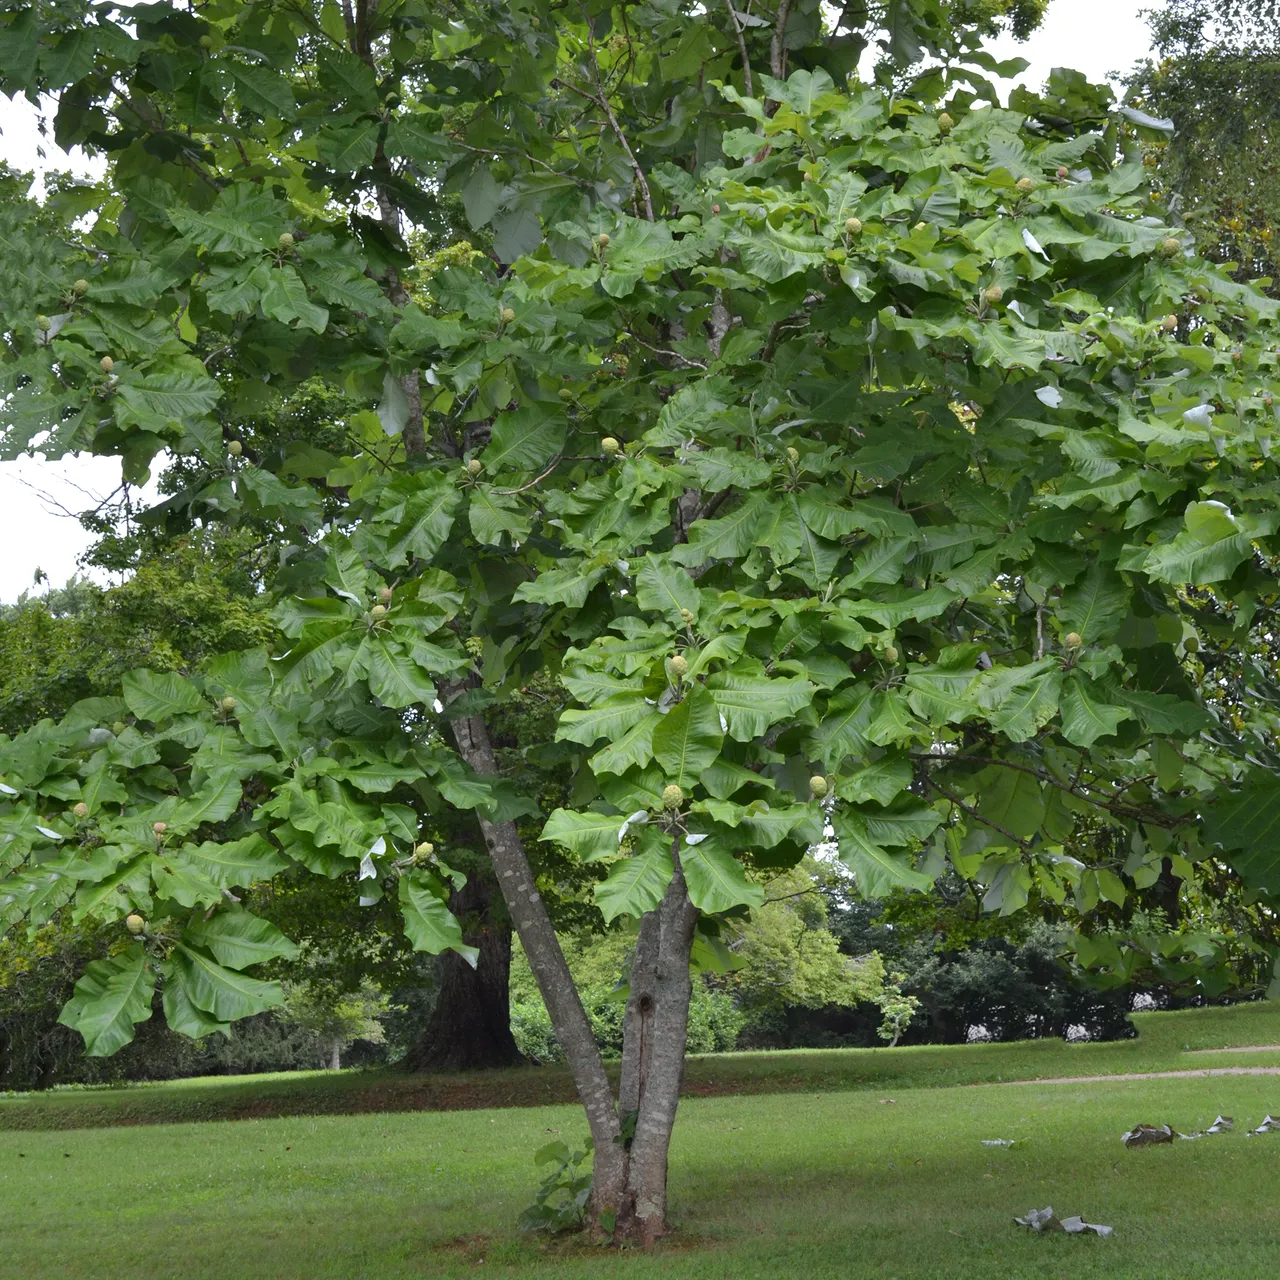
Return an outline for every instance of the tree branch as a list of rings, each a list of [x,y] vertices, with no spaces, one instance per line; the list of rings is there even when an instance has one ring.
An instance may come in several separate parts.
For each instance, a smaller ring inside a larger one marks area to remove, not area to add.
[[[743,67],[744,83],[747,97],[754,97],[752,70],[745,41],[744,33],[733,5],[733,0],[726,0],[726,4],[738,45]]]

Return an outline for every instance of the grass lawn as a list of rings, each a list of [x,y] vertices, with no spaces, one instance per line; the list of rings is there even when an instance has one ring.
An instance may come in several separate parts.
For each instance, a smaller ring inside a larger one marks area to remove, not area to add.
[[[272,1119],[229,1123],[0,1134],[0,1276],[35,1280],[55,1277],[300,1278],[513,1276],[523,1280],[674,1276],[695,1280],[764,1277],[1000,1277],[1130,1277],[1259,1280],[1280,1273],[1280,1134],[1246,1139],[1244,1131],[1167,1146],[1125,1151],[1118,1135],[1138,1120],[1201,1127],[1222,1110],[1252,1124],[1280,1109],[1280,1077],[1222,1077],[1077,1085],[902,1090],[888,1106],[870,1091],[689,1099],[678,1120],[671,1180],[677,1236],[650,1257],[530,1242],[511,1226],[534,1187],[531,1153],[553,1130],[573,1139],[585,1126],[572,1107]],[[1011,1223],[1012,1215],[1046,1205],[1115,1227],[1113,1238],[1033,1237]],[[1008,1149],[982,1147],[992,1137],[1027,1138],[1027,1145]]]
[[[235,1122],[0,1132],[0,1278],[155,1277],[214,1280],[500,1276],[563,1280],[672,1276],[696,1280],[853,1277],[1021,1278],[1149,1277],[1153,1280],[1263,1279],[1280,1274],[1280,1134],[1247,1139],[1243,1130],[1280,1111],[1280,1076],[1235,1076],[972,1088],[951,1083],[967,1070],[1057,1075],[1229,1065],[1269,1065],[1280,1054],[1187,1054],[1186,1049],[1280,1043],[1280,1009],[1261,1006],[1145,1016],[1137,1046],[1025,1045],[879,1051],[878,1087],[843,1055],[759,1055],[736,1082],[781,1081],[784,1092],[686,1099],[678,1121],[670,1175],[676,1235],[651,1255],[595,1250],[570,1240],[548,1245],[521,1236],[512,1225],[536,1185],[531,1153],[552,1135],[580,1139],[586,1127],[575,1106],[263,1118]],[[1220,1111],[1237,1117],[1235,1133],[1135,1151],[1122,1148],[1120,1132],[1143,1120],[1189,1130],[1209,1124]],[[1033,1236],[1012,1224],[1012,1216],[1044,1205],[1116,1228],[1111,1239]],[[168,1086],[108,1092],[117,1098],[181,1093]],[[88,1092],[67,1091],[45,1104],[74,1110]],[[834,1091],[811,1083],[824,1072],[858,1086]],[[1026,1138],[1013,1149],[983,1147],[982,1138]],[[733,1059],[702,1059],[700,1069],[722,1072]]]
[[[685,1095],[699,1097],[785,1092],[892,1090],[1068,1076],[1214,1068],[1227,1065],[1280,1066],[1280,1002],[1260,1002],[1241,1006],[1134,1015],[1140,1036],[1132,1041],[1071,1045],[1055,1039],[1005,1044],[726,1054],[690,1058],[686,1072]],[[397,1111],[519,1107],[571,1102],[575,1095],[566,1069],[548,1067],[459,1075],[432,1076],[380,1071],[217,1077],[141,1086],[72,1089],[0,1098],[0,1129],[76,1128],[105,1125]],[[1227,1046],[1276,1046],[1275,1051],[1243,1054],[1196,1052]]]

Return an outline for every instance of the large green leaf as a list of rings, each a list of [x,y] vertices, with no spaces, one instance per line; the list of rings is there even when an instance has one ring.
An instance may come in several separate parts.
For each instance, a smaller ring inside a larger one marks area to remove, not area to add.
[[[1072,671],[1064,682],[1061,704],[1063,733],[1067,740],[1079,746],[1090,747],[1100,738],[1114,734],[1119,724],[1134,714],[1126,707],[1108,704],[1101,689],[1079,671]]]
[[[1176,585],[1199,585],[1217,582],[1229,577],[1251,553],[1254,540],[1275,531],[1279,519],[1273,512],[1263,515],[1233,514],[1219,502],[1199,502],[1188,505],[1185,515],[1185,529],[1169,542],[1158,545],[1146,557],[1143,567],[1152,578]]]
[[[690,899],[699,910],[708,913],[722,912],[737,906],[761,907],[764,897],[763,887],[747,880],[741,865],[733,855],[712,839],[693,845],[686,844],[681,848],[680,857]]]
[[[223,966],[202,950],[180,943],[171,957],[191,1005],[220,1022],[231,1022],[266,1011],[283,1003],[283,992],[279,983],[259,980]]]
[[[446,950],[453,950],[475,967],[479,951],[464,942],[460,924],[438,892],[438,882],[423,872],[414,871],[400,877],[398,893],[406,934],[415,949],[437,955]]]
[[[572,709],[562,713],[555,739],[575,741],[585,746],[590,746],[604,737],[616,742],[627,730],[641,722],[654,717],[655,713],[643,697],[632,694],[620,694],[607,698],[597,705],[585,710]]]
[[[138,669],[125,674],[122,679],[123,696],[130,712],[141,720],[161,723],[180,715],[198,712],[205,707],[205,700],[192,683],[174,672],[157,672],[146,669]]]
[[[663,557],[649,554],[641,563],[636,575],[637,599],[641,609],[659,612],[678,628],[684,626],[683,611],[696,617],[699,609],[699,595],[695,584],[687,571]]]
[[[485,449],[482,460],[488,473],[495,474],[507,470],[535,470],[547,465],[564,446],[567,424],[560,406],[534,403],[499,415],[495,421],[489,446]]]
[[[619,833],[625,820],[622,814],[609,815],[592,811],[580,812],[561,808],[553,811],[543,829],[540,839],[561,844],[587,861],[618,852]]]
[[[221,888],[247,887],[268,880],[289,865],[261,835],[254,834],[237,840],[223,843],[207,841],[199,845],[184,845],[174,856],[175,863],[183,863]]]
[[[865,899],[883,898],[896,889],[924,891],[933,885],[931,877],[915,870],[908,856],[891,854],[871,838],[866,821],[859,811],[839,810],[832,821],[838,840],[839,856],[855,875],[858,891]]]
[[[665,841],[655,840],[644,844],[639,852],[616,863],[607,879],[595,886],[594,896],[606,923],[610,923],[618,916],[624,914],[637,918],[659,905],[675,870],[669,846]]]
[[[155,976],[141,944],[134,943],[123,954],[91,963],[76,984],[75,993],[59,1014],[59,1022],[80,1032],[84,1039],[87,1056],[109,1056],[134,1039],[134,1024],[147,1020],[151,1015],[151,1004],[155,986]]]
[[[242,798],[242,786],[237,771],[226,771],[213,775],[191,799],[181,802],[174,811],[170,824],[174,830],[190,831],[203,824],[220,822],[230,817],[237,810]]]
[[[277,958],[292,959],[298,955],[298,947],[270,922],[246,911],[219,911],[208,918],[187,926],[183,934],[184,941],[208,951],[223,965],[238,970]]]
[[[1111,635],[1117,625],[1128,613],[1130,592],[1119,576],[1095,561],[1078,582],[1064,593],[1056,614],[1062,632],[1077,632],[1086,644],[1091,644]]]
[[[197,1006],[193,1001],[190,989],[191,977],[190,966],[178,955],[161,965],[164,973],[163,1005],[166,1021],[172,1030],[197,1040],[217,1031],[230,1036],[231,1024],[217,1019]]]
[[[814,686],[804,678],[772,678],[739,673],[731,670],[716,673],[709,677],[706,688],[726,723],[728,735],[739,742],[748,742],[764,735],[769,728],[793,716],[812,701]]]
[[[1227,850],[1226,859],[1250,887],[1265,892],[1280,901],[1280,778],[1269,774],[1256,777],[1239,791],[1220,795],[1204,813],[1204,829],[1209,840]]]
[[[653,754],[669,782],[691,791],[700,774],[718,758],[724,737],[716,704],[706,689],[699,685],[693,685],[683,700],[674,706],[653,730]]]

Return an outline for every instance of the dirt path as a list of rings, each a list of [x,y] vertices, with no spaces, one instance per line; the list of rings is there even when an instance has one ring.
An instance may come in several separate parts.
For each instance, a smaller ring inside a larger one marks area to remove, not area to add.
[[[1262,1045],[1238,1047],[1228,1046],[1220,1048],[1214,1048],[1195,1050],[1184,1050],[1189,1054],[1236,1053],[1252,1053],[1275,1052],[1280,1053],[1280,1044],[1274,1045]]]
[[[994,1082],[978,1087],[1016,1085],[1074,1084],[1177,1078],[1197,1078],[1223,1076],[1280,1076],[1280,1066],[1274,1067],[1238,1067],[1204,1068],[1168,1071],[1061,1077]]]

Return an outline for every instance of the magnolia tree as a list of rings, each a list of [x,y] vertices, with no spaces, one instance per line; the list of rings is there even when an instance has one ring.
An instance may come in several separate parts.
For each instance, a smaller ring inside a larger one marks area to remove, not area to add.
[[[57,92],[55,136],[108,157],[104,184],[60,194],[92,214],[78,240],[54,239],[34,208],[2,209],[4,449],[111,454],[140,482],[163,449],[189,456],[199,480],[164,505],[171,518],[275,521],[293,540],[275,583],[278,646],[221,655],[190,676],[134,671],[120,691],[0,743],[0,911],[6,927],[36,926],[56,912],[120,923],[115,954],[90,966],[63,1015],[94,1053],[112,1053],[160,999],[170,1026],[199,1037],[280,1001],[280,988],[254,971],[295,944],[244,906],[245,891],[282,873],[357,874],[363,902],[394,893],[415,946],[470,954],[446,902],[458,875],[420,833],[433,810],[471,810],[585,1106],[595,1150],[592,1219],[601,1231],[646,1242],[661,1234],[694,964],[716,964],[722,924],[762,903],[761,880],[831,837],[864,896],[925,889],[946,869],[972,883],[988,911],[1015,912],[1033,894],[1088,911],[1215,857],[1257,894],[1280,892],[1279,797],[1268,723],[1222,724],[1197,696],[1199,600],[1212,593],[1216,627],[1244,629],[1269,592],[1280,496],[1271,450],[1277,304],[1195,257],[1149,197],[1134,135],[1163,127],[1068,73],[1001,108],[963,4],[893,4],[886,59],[932,52],[939,67],[894,92],[846,79],[872,29],[825,30],[816,0],[758,12],[691,4],[223,3],[190,7],[8,6],[0,33],[4,91]],[[541,838],[604,870],[594,895],[604,918],[636,921],[620,1086],[611,1088],[516,825],[539,807],[499,773],[490,731],[495,708],[541,671],[572,697],[555,734],[574,771],[570,804],[546,815]],[[349,397],[348,452],[243,449],[220,416],[319,373]],[[492,254],[419,281],[401,236],[455,191]],[[1196,939],[1124,936],[1091,943],[1112,968],[1152,947],[1195,952]]]

